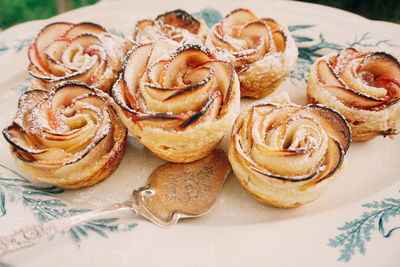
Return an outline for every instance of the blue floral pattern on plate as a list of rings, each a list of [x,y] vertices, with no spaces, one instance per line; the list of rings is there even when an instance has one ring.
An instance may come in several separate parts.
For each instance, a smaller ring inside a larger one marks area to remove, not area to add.
[[[20,174],[4,165],[0,164],[0,217],[7,217],[8,202],[22,201],[23,205],[30,209],[40,223],[77,214],[88,211],[89,210],[76,208],[58,199],[57,196],[65,191],[54,186],[42,187],[34,186]],[[339,261],[349,261],[358,250],[362,255],[366,253],[365,243],[371,240],[371,231],[376,230],[385,238],[391,237],[396,230],[400,229],[400,226],[388,229],[384,226],[390,218],[400,215],[400,199],[386,198],[378,202],[372,202],[361,206],[370,210],[362,214],[361,218],[350,221],[337,229],[343,233],[329,240],[328,246],[335,248],[341,248]],[[317,36],[302,35],[300,31],[319,26],[307,24],[303,25],[289,25],[289,30],[292,34],[299,48],[299,55],[296,66],[289,76],[290,81],[294,83],[305,82],[308,71],[314,60],[330,51],[338,51],[345,47],[399,47],[390,40],[377,40],[368,32],[354,36],[354,39],[343,44],[339,44],[328,41],[322,32]],[[108,233],[131,230],[136,227],[137,223],[119,224],[117,218],[105,218],[90,221],[84,224],[71,228],[67,233],[77,245],[84,238],[88,237],[91,232],[107,238]],[[6,52],[20,53],[33,41],[35,37],[29,37],[20,40],[16,40],[11,43],[4,42],[0,43],[0,56]],[[218,11],[212,8],[207,8],[193,14],[195,17],[203,19],[209,27],[220,21],[223,17]],[[29,78],[24,83],[10,89],[16,92],[23,92],[28,88]],[[110,29],[110,32],[124,39],[124,34],[116,29]]]

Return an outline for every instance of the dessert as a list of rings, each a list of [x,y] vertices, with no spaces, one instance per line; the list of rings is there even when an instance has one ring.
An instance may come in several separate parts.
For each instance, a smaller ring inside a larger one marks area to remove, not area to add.
[[[65,82],[52,89],[50,92],[40,89],[27,90],[19,99],[17,115],[12,123],[3,130],[4,137],[10,144],[12,154],[16,161],[18,166],[33,179],[64,188],[79,188],[97,183],[108,177],[118,166],[123,156],[127,134],[126,129],[114,112],[109,102],[113,100],[108,95],[99,90],[91,88],[84,84],[77,82]]]
[[[202,43],[206,36],[208,29],[207,25],[205,24],[203,20],[198,20],[190,14],[183,10],[177,9],[157,16],[154,20],[148,19],[139,21],[136,23],[132,37],[133,42],[140,43],[153,42],[163,37],[171,39],[182,44],[189,43]]]
[[[216,147],[222,138],[232,125],[239,111],[240,103],[239,81],[232,65],[216,59],[206,47],[190,44],[182,46],[169,39],[162,39],[154,43],[143,44],[134,48],[129,52],[120,78],[113,88],[111,94],[115,101],[119,116],[132,134],[156,155],[168,161],[177,162],[190,162],[206,156]]]
[[[309,75],[307,93],[309,103],[320,103],[331,107],[343,114],[351,126],[353,134],[353,141],[367,141],[381,135],[392,137],[399,133],[400,123],[400,65],[398,59],[385,52],[380,52],[360,51],[353,48],[347,48],[336,54],[330,54],[319,59],[315,63],[312,67]]]
[[[351,131],[344,118],[337,112],[327,107],[320,105],[314,105],[301,106],[293,104],[286,100],[279,103],[260,103],[251,106],[240,114],[233,127],[231,139],[229,146],[229,159],[235,174],[243,187],[256,199],[268,205],[285,208],[299,206],[311,202],[322,194],[333,180],[333,176],[341,166],[351,139]]]
[[[101,26],[93,23],[87,22],[76,24],[64,22],[56,22],[48,25],[41,30],[36,39],[30,46],[28,50],[28,55],[30,62],[28,73],[35,78],[31,87],[49,90],[56,84],[65,81],[80,81],[98,89],[108,92],[117,79],[122,67],[122,60],[125,53],[128,48],[127,43],[122,39],[109,33]]]
[[[270,18],[258,18],[252,11],[245,9],[237,9],[228,14],[221,22],[213,26],[208,35],[206,41],[206,46],[216,53],[219,58],[227,61],[233,64],[238,74],[241,87],[241,97],[261,98],[273,92],[283,81],[293,68],[297,58],[298,51],[294,41],[288,29],[283,25]]]

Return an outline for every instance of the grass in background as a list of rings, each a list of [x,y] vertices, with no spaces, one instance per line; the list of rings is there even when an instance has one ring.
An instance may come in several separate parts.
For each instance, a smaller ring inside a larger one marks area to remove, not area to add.
[[[330,6],[349,11],[374,20],[381,20],[395,22],[400,23],[400,0],[297,0],[303,2],[308,2]]]
[[[45,19],[53,16],[57,14],[56,0],[0,0],[0,28],[4,29],[19,23],[27,21],[41,19]],[[83,6],[93,4],[100,0],[73,0],[73,8],[77,8]]]
[[[48,18],[57,14],[56,0],[0,0],[0,28],[6,28],[25,21]],[[356,13],[371,19],[390,21],[400,23],[400,0],[305,0],[307,1],[301,0],[298,1],[316,3],[335,7],[355,13]],[[83,6],[93,4],[100,0],[73,0],[73,8],[77,8]]]

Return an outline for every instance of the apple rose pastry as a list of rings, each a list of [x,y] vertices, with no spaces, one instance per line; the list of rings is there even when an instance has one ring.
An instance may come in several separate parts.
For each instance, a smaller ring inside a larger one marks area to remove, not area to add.
[[[311,202],[321,195],[332,181],[332,177],[341,165],[351,139],[351,131],[344,118],[337,112],[327,107],[320,105],[308,105],[303,107],[293,104],[286,104],[262,103],[251,106],[240,115],[233,126],[231,141],[229,145],[229,159],[236,176],[244,188],[256,199],[268,205],[285,208],[299,206]]]
[[[228,14],[221,22],[213,26],[208,35],[206,41],[206,45],[216,53],[218,57],[233,64],[239,77],[241,89],[241,96],[256,98],[260,98],[270,94],[279,86],[290,72],[296,62],[298,50],[292,37],[286,26],[278,23],[274,20],[269,18],[259,18],[249,10],[245,9],[237,9]]]
[[[367,141],[380,135],[387,136],[393,136],[399,133],[400,123],[400,65],[398,60],[392,56],[384,52],[373,52],[359,51],[353,48],[347,48],[336,54],[331,54],[323,57],[316,61],[312,67],[309,76],[307,93],[309,103],[320,103],[334,108],[344,115],[352,128],[353,136],[353,141]]]
[[[49,25],[42,29],[34,42],[29,46],[28,55],[30,62],[28,73],[35,78],[33,88],[39,87],[44,89],[49,90],[57,83],[70,80],[80,81],[98,89],[108,92],[117,79],[122,67],[122,60],[127,48],[125,41],[118,37],[110,34],[102,27],[96,24],[86,22],[77,24],[62,22],[58,22]]]
[[[59,85],[49,92],[39,89],[25,91],[19,100],[17,115],[12,124],[3,130],[4,137],[11,145],[12,154],[16,160],[18,166],[33,179],[64,188],[78,188],[95,184],[108,177],[118,166],[123,156],[127,134],[126,129],[113,110],[107,99],[112,100],[108,95],[96,89],[91,88],[84,84],[76,82],[68,82]]]
[[[178,9],[159,15],[153,20],[148,19],[139,21],[136,23],[132,38],[133,42],[140,43],[153,42],[161,38],[168,38],[173,40],[182,44],[187,43],[203,43],[204,40],[208,31],[208,27],[203,20],[198,20],[194,17],[185,11],[180,9]]]
[[[111,94],[117,104],[117,109],[120,117],[131,133],[156,155],[165,160],[175,162],[190,162],[206,156],[216,147],[224,135],[230,128],[239,112],[240,104],[239,80],[231,64],[215,59],[208,49],[199,45],[185,45],[178,48],[179,44],[166,38],[153,44],[149,43],[137,46],[129,52],[120,80],[113,88]]]

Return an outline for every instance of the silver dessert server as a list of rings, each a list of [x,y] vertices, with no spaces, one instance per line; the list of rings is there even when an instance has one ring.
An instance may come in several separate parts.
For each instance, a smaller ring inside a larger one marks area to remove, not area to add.
[[[176,225],[180,218],[197,217],[205,214],[212,208],[231,168],[225,153],[220,150],[216,150],[207,157],[197,161],[183,164],[167,163],[156,168],[150,175],[146,186],[140,188],[133,191],[131,198],[125,202],[113,204],[101,209],[62,219],[32,225],[24,227],[8,235],[0,236],[0,256],[8,252],[37,244],[39,241],[50,238],[56,234],[70,229],[70,228],[83,222],[115,212],[125,210],[130,210],[136,215],[140,215],[146,218],[155,224],[162,227],[170,227]]]

